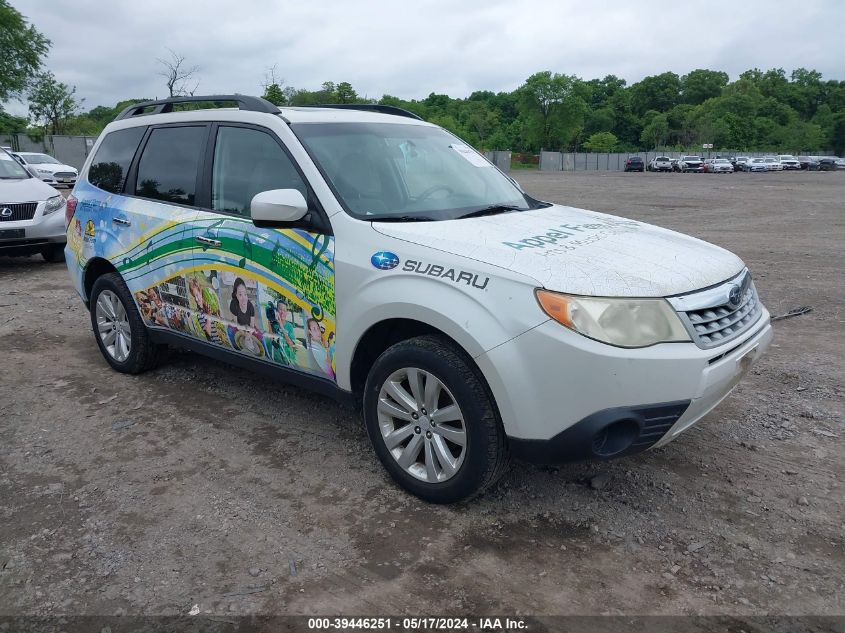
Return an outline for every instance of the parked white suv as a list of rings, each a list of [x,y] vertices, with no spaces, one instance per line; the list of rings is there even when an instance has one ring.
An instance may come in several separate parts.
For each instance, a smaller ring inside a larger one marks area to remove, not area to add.
[[[634,220],[538,201],[457,137],[402,110],[381,106],[278,108],[260,98],[233,95],[171,99],[132,105],[102,132],[69,200],[67,262],[73,283],[90,309],[95,338],[107,362],[119,372],[138,373],[154,365],[162,343],[187,347],[235,365],[250,367],[343,400],[362,403],[367,431],[380,461],[401,486],[430,502],[454,502],[479,493],[499,479],[511,456],[544,463],[628,455],[669,442],[717,405],[767,347],[773,332],[745,264],[733,254],[699,240]],[[172,112],[173,104],[184,101],[231,103],[239,108]]]
[[[682,156],[679,160],[677,166],[678,171],[685,172],[702,172],[704,167],[704,162],[702,158],[698,156]]]
[[[54,262],[63,260],[66,239],[63,209],[66,202],[58,191],[33,176],[4,149],[0,149],[0,256],[24,256],[40,253],[48,261]]]

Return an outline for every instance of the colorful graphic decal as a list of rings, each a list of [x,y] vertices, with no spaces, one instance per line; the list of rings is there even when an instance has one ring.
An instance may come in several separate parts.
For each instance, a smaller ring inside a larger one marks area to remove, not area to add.
[[[83,183],[74,191],[79,201],[75,218],[68,228],[68,242],[79,266],[68,265],[80,290],[85,267],[91,256],[103,257],[112,262],[124,278],[146,323],[151,327],[166,328],[257,359],[334,379],[335,313],[333,237],[297,230],[257,229],[248,218],[215,214],[110,195]],[[112,223],[115,216],[130,220],[129,225]],[[196,237],[206,237],[210,243],[198,243]]]

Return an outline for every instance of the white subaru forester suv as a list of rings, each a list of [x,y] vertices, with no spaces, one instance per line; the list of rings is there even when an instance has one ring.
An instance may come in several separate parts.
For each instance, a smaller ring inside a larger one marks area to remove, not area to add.
[[[716,246],[638,221],[537,201],[457,137],[402,110],[381,106],[279,108],[259,98],[230,95],[171,99],[132,105],[104,130],[80,174],[67,206],[67,262],[72,281],[90,310],[95,339],[107,362],[119,372],[137,373],[153,367],[162,344],[178,345],[238,366],[246,366],[345,401],[361,402],[367,431],[380,461],[402,487],[431,502],[455,502],[484,491],[503,473],[511,456],[542,463],[619,457],[666,444],[719,404],[773,337],[768,315],[740,258]],[[200,101],[207,109],[174,111]]]

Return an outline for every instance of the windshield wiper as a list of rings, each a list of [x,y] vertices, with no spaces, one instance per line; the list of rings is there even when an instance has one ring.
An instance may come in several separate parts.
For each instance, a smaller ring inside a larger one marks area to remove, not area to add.
[[[518,206],[499,204],[492,205],[466,213],[457,217],[456,219],[462,219],[466,218],[486,216],[515,211],[522,211],[527,210]]]
[[[429,216],[419,215],[404,215],[400,216],[384,216],[382,217],[372,216],[366,219],[372,222],[405,222],[428,221],[432,221],[436,219]]]

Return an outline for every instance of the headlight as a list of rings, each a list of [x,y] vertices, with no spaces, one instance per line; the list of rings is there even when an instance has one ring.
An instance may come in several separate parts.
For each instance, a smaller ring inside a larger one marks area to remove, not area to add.
[[[62,195],[58,195],[47,199],[44,211],[44,215],[52,213],[62,208],[65,204],[65,200]]]
[[[664,299],[626,299],[572,296],[538,289],[536,295],[539,305],[547,315],[572,330],[590,338],[616,346],[630,348],[646,347],[657,343],[668,342],[691,341],[690,337],[674,310]]]
[[[41,174],[50,175],[51,175],[51,172],[48,170],[40,169],[36,168],[36,171]]]

